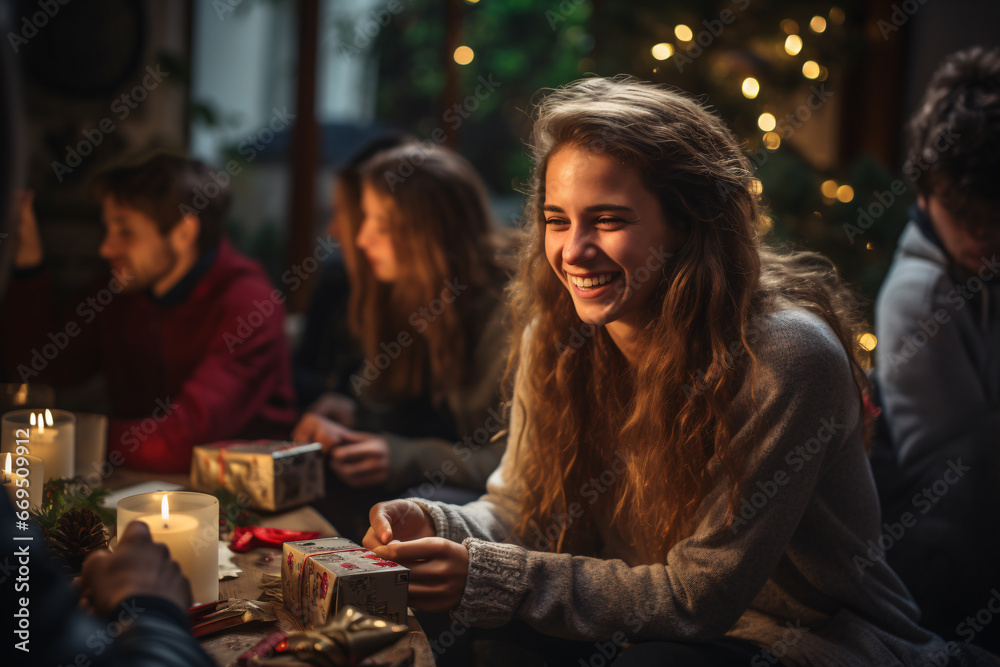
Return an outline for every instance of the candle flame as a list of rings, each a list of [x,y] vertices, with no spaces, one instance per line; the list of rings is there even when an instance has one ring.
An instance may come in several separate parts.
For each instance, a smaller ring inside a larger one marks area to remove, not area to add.
[[[35,426],[37,421],[36,414],[32,411],[30,414],[30,424],[31,426]]]
[[[43,417],[41,413],[38,414],[37,425],[39,434],[45,433],[45,426]]]
[[[166,523],[169,519],[169,513],[168,498],[167,494],[164,494],[161,505],[161,514],[162,520]]]
[[[4,469],[5,475],[10,475],[12,470],[12,464],[11,453],[8,452],[6,457],[5,470]]]
[[[49,409],[45,409],[45,422],[47,426],[52,427],[54,424],[53,420],[52,415]]]

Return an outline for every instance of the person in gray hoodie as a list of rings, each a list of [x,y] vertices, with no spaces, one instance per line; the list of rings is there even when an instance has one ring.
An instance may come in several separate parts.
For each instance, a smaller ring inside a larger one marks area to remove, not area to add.
[[[537,110],[532,145],[536,165],[521,267],[512,289],[514,386],[507,449],[482,498],[463,507],[418,499],[389,501],[372,507],[365,547],[410,568],[410,604],[423,610],[452,612],[454,636],[468,628],[510,628],[515,643],[547,637],[549,665],[623,665],[995,665],[985,652],[941,638],[916,625],[919,611],[900,580],[877,554],[882,522],[863,439],[865,375],[860,366],[854,301],[828,260],[813,253],[779,254],[759,242],[765,219],[749,161],[723,122],[683,94],[626,77],[584,79],[547,93]]]
[[[1000,650],[1000,623],[988,622],[1000,609],[1000,548],[998,436],[1000,425],[1000,191],[1000,50],[975,47],[950,55],[933,75],[921,105],[910,122],[911,139],[905,171],[916,184],[917,199],[876,302],[876,376],[884,412],[888,464],[875,467],[885,515],[913,523],[886,556],[924,609],[922,624],[942,634]]]

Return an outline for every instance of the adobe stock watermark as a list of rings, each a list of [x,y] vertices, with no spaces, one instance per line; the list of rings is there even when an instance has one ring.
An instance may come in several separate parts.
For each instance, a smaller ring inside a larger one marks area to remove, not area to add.
[[[628,462],[624,453],[616,448],[613,462],[598,475],[584,482],[578,490],[578,497],[586,499],[588,506],[593,506],[603,494],[612,489],[627,472],[628,468]],[[550,517],[551,521],[543,530],[536,526],[534,548],[538,551],[548,551],[556,545],[561,534],[584,515],[586,509],[577,499],[566,506],[566,512],[553,512]]]
[[[99,121],[96,127],[82,131],[83,138],[74,145],[66,145],[63,161],[53,161],[51,165],[57,179],[60,183],[83,163],[84,158],[92,154],[95,148],[103,142],[106,136],[116,131],[117,127],[116,122],[111,116],[106,116]],[[120,122],[126,120],[134,109],[146,100],[150,92],[156,89],[171,73],[162,70],[158,63],[155,68],[151,66],[146,67],[145,74],[140,83],[113,100],[110,106],[110,113]]]
[[[7,37],[15,54],[32,39],[57,15],[62,7],[68,4],[71,0],[40,0],[37,4],[40,11],[35,12],[29,16],[27,15],[22,16],[19,32],[8,32]]]
[[[562,0],[556,10],[548,9],[545,12],[545,17],[549,24],[551,30],[554,32],[558,29],[558,24],[566,21],[570,15],[576,11],[581,6],[588,0]]]
[[[888,21],[884,19],[879,19],[876,24],[881,34],[884,41],[888,41],[891,35],[900,30],[919,9],[925,4],[927,0],[904,0],[902,3],[893,3],[891,13]]]
[[[224,168],[217,171],[210,170],[211,182],[205,184],[195,191],[195,196],[191,205],[183,203],[179,206],[180,215],[196,215],[202,210],[229,185],[231,178],[240,174],[245,166],[250,164],[275,138],[276,134],[288,128],[297,115],[290,113],[286,106],[281,109],[273,107],[271,117],[265,125],[252,134],[248,134],[237,146],[237,152],[243,159],[243,164],[234,159],[228,161]]]
[[[731,532],[736,535],[740,528],[756,517],[775,497],[781,488],[788,484],[793,475],[803,470],[824,448],[836,435],[845,429],[845,425],[837,420],[836,416],[820,418],[820,425],[814,436],[787,452],[784,458],[785,463],[789,470],[782,468],[776,470],[766,479],[757,481],[748,494],[743,496],[730,527]]]
[[[887,190],[873,192],[873,198],[877,201],[871,202],[866,208],[858,206],[856,224],[844,223],[842,228],[852,246],[856,238],[863,235],[880,218],[886,213],[895,202],[897,198],[907,192],[908,188],[904,180],[900,178],[892,182]],[[914,184],[939,159],[941,155],[950,149],[961,136],[949,127],[945,132],[940,133],[932,145],[933,151],[922,155],[917,160],[908,160],[904,165],[904,173]]]
[[[401,355],[403,350],[413,344],[414,339],[408,331],[402,330],[393,341],[380,343],[381,352],[377,354],[374,360],[365,359],[362,369],[351,375],[351,386],[356,393],[369,386]],[[460,294],[469,287],[460,283],[457,276],[450,280],[446,280],[440,295],[409,315],[408,322],[421,334],[443,313],[449,304],[454,303]]]
[[[790,620],[785,622],[786,631],[784,630],[781,637],[766,648],[761,649],[750,661],[751,667],[764,667],[781,664],[781,659],[789,654],[791,648],[795,646],[810,629],[809,627],[802,625],[801,619],[796,619],[794,623]]]
[[[691,46],[685,50],[679,48],[673,58],[679,73],[683,73],[685,66],[692,64],[709,48],[722,33],[728,25],[732,24],[737,18],[737,12],[744,12],[750,4],[750,0],[730,0],[736,7],[736,11],[729,8],[722,9],[716,19],[706,19],[701,22],[706,28],[694,35]]]
[[[266,299],[255,299],[251,300],[252,308],[246,314],[238,316],[231,326],[234,327],[223,332],[223,340],[229,352],[233,353],[237,347],[244,343],[287,301],[288,295],[297,291],[311,275],[320,269],[340,245],[329,237],[317,236],[312,253],[282,273],[281,278],[282,284],[288,287],[287,293],[277,288],[271,290]]]
[[[482,102],[490,98],[504,83],[494,80],[492,73],[485,77],[481,75],[478,78],[478,84],[473,93],[454,105],[443,113],[442,118],[453,130],[457,130],[479,107]],[[430,133],[429,138],[416,143],[416,150],[412,158],[408,158],[401,162],[394,171],[388,170],[382,173],[390,192],[394,192],[396,187],[414,173],[416,168],[423,163],[425,154],[429,152],[434,146],[442,144],[446,141],[447,137],[444,127],[439,126]]]
[[[898,372],[901,367],[909,362],[935,337],[952,322],[952,315],[962,310],[1000,271],[1000,262],[995,254],[988,258],[983,257],[977,274],[970,277],[963,283],[957,284],[945,295],[945,300],[952,308],[950,313],[948,308],[940,307],[927,319],[918,318],[916,325],[909,334],[902,337],[898,348],[889,352],[883,363],[888,363],[894,372]]]
[[[30,378],[38,376],[42,372],[70,345],[72,341],[83,332],[83,326],[74,319],[69,319],[61,329],[50,331],[42,344],[31,349],[29,362],[17,364],[16,371],[22,382],[27,382]],[[94,294],[86,298],[78,304],[75,310],[76,314],[82,318],[84,326],[93,323],[118,294],[122,293],[135,276],[125,271],[112,270],[107,286],[100,289]]]
[[[388,0],[383,7],[372,9],[355,24],[353,32],[353,38],[350,43],[340,40],[338,46],[340,53],[350,60],[359,55],[371,45],[384,28],[388,27],[394,17],[404,11],[404,6],[402,0]]]
[[[509,416],[509,406],[501,405],[498,410],[491,407],[487,411],[487,416],[482,426],[477,428],[470,434],[464,436],[462,440],[451,444],[454,452],[462,462],[467,462],[484,446],[489,442],[493,442],[503,431],[507,424]],[[433,499],[436,491],[444,486],[450,478],[458,472],[458,468],[453,460],[445,460],[437,471],[424,471],[424,476],[428,481],[410,488],[403,496],[418,496],[428,499]]]
[[[926,515],[949,491],[953,486],[961,481],[966,473],[972,470],[971,466],[963,465],[960,458],[953,461],[948,461],[948,467],[940,478],[913,495],[910,502],[914,509],[919,510],[919,515],[909,511],[904,511],[896,521],[883,523],[884,532],[877,539],[869,539],[866,544],[867,552],[853,556],[852,561],[861,575],[876,562],[885,562],[886,554],[903,539],[908,529],[912,528],[917,524],[919,516]]]

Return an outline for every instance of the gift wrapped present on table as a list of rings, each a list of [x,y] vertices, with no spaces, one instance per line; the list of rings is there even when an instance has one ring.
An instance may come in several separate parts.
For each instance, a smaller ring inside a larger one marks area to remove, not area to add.
[[[241,498],[246,497],[251,508],[272,511],[284,510],[312,502],[324,496],[324,480],[322,448],[319,443],[306,444],[277,441],[225,441],[193,447],[191,475],[191,486],[196,489],[210,492],[223,487]]]
[[[322,626],[345,605],[353,605],[371,615],[393,623],[403,624],[407,622],[408,569],[394,562],[385,560],[345,538],[336,537],[287,543],[283,544],[282,577],[283,603],[290,611],[298,616],[307,628]]]

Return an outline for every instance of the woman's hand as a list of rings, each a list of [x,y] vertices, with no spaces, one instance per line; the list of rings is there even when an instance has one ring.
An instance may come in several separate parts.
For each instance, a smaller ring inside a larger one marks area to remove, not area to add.
[[[386,439],[372,434],[354,433],[349,437],[353,440],[345,442],[333,448],[330,455],[330,467],[341,480],[352,487],[359,488],[376,486],[382,484],[388,479],[390,472],[390,450]]]
[[[341,394],[328,392],[323,394],[306,410],[339,423],[349,428],[354,428],[357,424],[357,403],[349,397]]]
[[[388,479],[390,472],[390,449],[387,441],[378,435],[356,431],[313,413],[306,413],[292,431],[292,440],[298,442],[318,442],[322,445],[324,454],[330,454],[329,464],[332,471],[345,483],[356,488],[372,487],[382,484]]]
[[[463,545],[440,537],[427,537],[410,541],[402,542],[394,541],[384,546],[379,546],[372,549],[379,557],[399,563],[410,569],[408,605],[429,612],[445,612],[454,609],[460,602],[463,595],[469,566],[469,553]]]
[[[84,562],[82,574],[82,586],[83,592],[94,612],[101,615],[110,614],[123,600],[139,595],[152,595],[168,599],[186,612],[192,601],[192,594],[188,580],[181,572],[178,563],[172,560],[167,546],[152,541],[149,529],[145,523],[134,521],[129,524],[120,538],[114,553],[103,550],[90,554]]]
[[[305,413],[293,429],[291,437],[294,442],[306,443],[317,442],[322,445],[324,454],[328,453],[336,446],[342,443],[355,441],[354,437],[360,434],[340,424],[313,413]]]
[[[421,506],[413,501],[399,499],[379,503],[371,507],[369,515],[370,527],[363,540],[363,546],[371,550],[384,546],[395,540],[402,541],[409,541],[427,537],[432,537],[436,534],[430,517]]]

